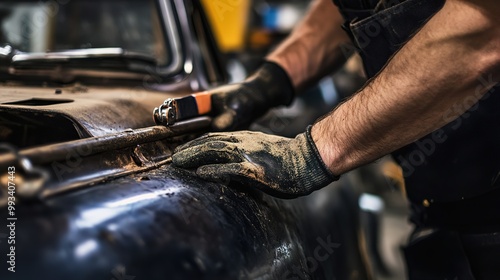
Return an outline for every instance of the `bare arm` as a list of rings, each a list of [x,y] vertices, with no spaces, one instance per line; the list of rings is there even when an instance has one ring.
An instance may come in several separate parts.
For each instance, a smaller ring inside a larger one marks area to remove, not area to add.
[[[366,87],[313,126],[312,135],[323,160],[334,174],[340,174],[376,159],[416,140],[452,121],[448,113],[455,104],[463,104],[466,98],[478,99],[489,90],[478,82],[479,77],[484,77],[488,80],[499,81],[500,51],[500,24],[497,16],[500,11],[500,5],[495,1],[456,1],[448,0],[442,9],[399,51],[379,74],[368,83]]]
[[[344,63],[346,58],[341,50],[341,46],[351,42],[346,33],[341,27],[343,19],[337,7],[334,5],[332,0],[317,0],[312,3],[309,11],[305,17],[288,38],[274,51],[267,56],[267,59],[280,65],[289,75],[295,87],[299,91],[312,84],[325,75],[332,72]]]

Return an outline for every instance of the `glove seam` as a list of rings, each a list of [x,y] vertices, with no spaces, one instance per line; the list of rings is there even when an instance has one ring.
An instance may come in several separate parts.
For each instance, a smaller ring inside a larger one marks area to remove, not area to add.
[[[305,132],[307,143],[313,155],[326,175],[334,181],[338,180],[340,177],[340,175],[336,175],[332,173],[326,165],[321,158],[319,151],[316,146],[312,138],[311,133],[312,125],[309,125],[306,130],[306,134]]]

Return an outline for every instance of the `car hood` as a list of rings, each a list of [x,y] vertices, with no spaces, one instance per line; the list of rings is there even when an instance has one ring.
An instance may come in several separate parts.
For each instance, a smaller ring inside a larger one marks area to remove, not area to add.
[[[155,125],[152,116],[152,110],[163,102],[166,98],[180,96],[188,93],[178,93],[151,91],[136,87],[131,88],[121,87],[106,88],[102,87],[91,87],[75,86],[58,88],[54,87],[32,87],[5,86],[0,87],[1,93],[0,98],[0,112],[7,112],[13,114],[31,113],[34,118],[40,114],[55,117],[63,117],[70,121],[80,137],[101,136],[122,131],[128,129],[136,129]],[[15,118],[19,121],[32,122],[29,118],[24,116],[20,118]]]

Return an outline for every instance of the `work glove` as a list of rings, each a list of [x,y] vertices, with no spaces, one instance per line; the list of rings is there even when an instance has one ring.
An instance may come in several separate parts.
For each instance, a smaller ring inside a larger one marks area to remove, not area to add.
[[[196,174],[200,177],[210,181],[230,183],[235,181],[245,187],[256,188],[275,197],[284,198],[293,198],[306,195],[329,184],[339,178],[332,174],[324,164],[312,139],[309,127],[306,132],[298,135],[295,139],[281,137],[257,132],[244,131],[228,133],[210,133],[178,147],[174,152],[172,160],[173,165],[179,167],[187,169],[196,169]]]
[[[286,72],[277,64],[270,62],[265,62],[254,74],[241,83],[219,87],[209,91],[212,95],[212,102],[214,117],[212,124],[213,129],[217,131],[223,131],[241,129],[247,128],[252,122],[266,113],[270,108],[282,105],[290,105],[294,97],[294,88]]]

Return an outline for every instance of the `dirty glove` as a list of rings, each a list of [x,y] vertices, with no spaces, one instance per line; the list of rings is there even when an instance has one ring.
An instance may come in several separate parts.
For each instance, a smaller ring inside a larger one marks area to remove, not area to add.
[[[321,159],[318,151],[311,137],[309,128],[305,133],[299,134],[296,138],[292,139],[255,132],[245,131],[229,133],[210,133],[181,146],[174,151],[173,160],[174,166],[190,169],[195,169],[198,176],[207,180],[228,183],[232,181],[237,182],[246,187],[254,187],[271,195],[282,198],[291,198],[306,195],[329,184],[338,178],[330,172]]]
[[[212,125],[214,130],[220,131],[247,128],[253,121],[267,112],[270,108],[281,105],[288,105],[292,102],[294,95],[294,88],[287,74],[281,67],[274,63],[270,62],[265,62],[254,74],[241,83],[219,87],[209,91],[212,95],[212,104],[215,115]]]

